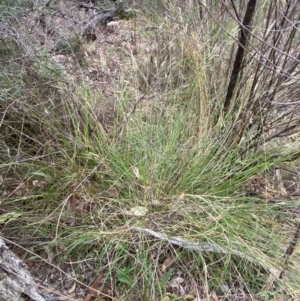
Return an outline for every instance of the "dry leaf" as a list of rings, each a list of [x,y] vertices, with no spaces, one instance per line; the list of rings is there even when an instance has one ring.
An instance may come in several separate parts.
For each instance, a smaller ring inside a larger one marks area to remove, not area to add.
[[[212,299],[215,301],[219,301],[219,299],[214,291],[213,291],[211,295]]]
[[[179,288],[181,283],[185,282],[183,281],[185,280],[181,277],[176,277],[172,279],[169,284],[172,288]]]
[[[122,214],[123,214],[127,216],[133,216],[134,215],[131,211],[127,210],[121,210]]]
[[[76,212],[78,203],[76,198],[74,194],[72,194],[68,199],[66,205],[66,206],[68,213],[68,218],[64,221],[67,225],[71,226],[75,226],[76,224]]]
[[[185,194],[183,193],[178,197],[178,201],[184,201],[185,197]]]
[[[152,203],[151,201],[152,205],[157,206],[161,204],[161,202],[159,200],[155,199],[153,201],[152,199]]]
[[[10,194],[7,190],[4,190],[1,195],[0,198],[0,199],[4,199],[8,197]]]
[[[39,180],[36,180],[32,181],[33,186],[37,186],[39,182]]]
[[[140,177],[139,169],[135,166],[132,166],[131,169],[135,176],[139,179]]]
[[[69,294],[73,293],[75,290],[76,286],[76,282],[74,282],[71,288],[68,288],[70,289],[66,292]]]
[[[107,27],[110,28],[114,28],[120,25],[120,22],[116,21],[112,21],[108,23],[107,22]]]
[[[288,195],[288,194],[284,186],[282,178],[280,171],[281,170],[276,170],[276,172],[275,172],[278,183],[278,187],[280,191],[281,195],[285,196]]]
[[[268,199],[273,199],[274,198],[272,194],[265,190],[266,191],[262,191],[262,194]]]
[[[195,296],[191,294],[187,294],[183,296],[183,300],[194,300]]]
[[[174,289],[176,289],[178,293],[182,296],[186,293],[182,285],[180,284],[184,282],[184,279],[181,277],[176,277],[174,278],[169,282],[169,286]]]
[[[169,257],[163,262],[162,267],[162,272],[166,272],[166,271],[171,265],[175,260],[174,258]]]
[[[131,207],[130,212],[135,216],[145,216],[147,213],[148,212],[147,208],[141,206],[137,206],[132,208]]]
[[[70,212],[74,212],[76,211],[77,201],[76,197],[75,197],[73,193],[68,199],[67,202],[67,210]]]
[[[99,286],[101,282],[103,277],[103,273],[101,272],[100,272],[93,282],[91,286],[90,287],[89,291],[86,296],[85,295],[84,301],[90,301],[91,299],[92,298],[97,296],[97,291]]]
[[[117,189],[114,187],[110,187],[106,192],[107,196],[111,198],[118,197],[119,193]]]

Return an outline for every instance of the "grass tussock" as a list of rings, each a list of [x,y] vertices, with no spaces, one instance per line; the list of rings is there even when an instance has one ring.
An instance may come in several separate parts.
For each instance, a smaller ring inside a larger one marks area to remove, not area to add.
[[[98,289],[104,297],[122,300],[177,300],[181,298],[195,300],[289,300],[300,297],[299,255],[297,249],[298,200],[250,194],[252,180],[269,175],[284,164],[297,164],[300,155],[298,138],[291,141],[290,136],[298,137],[298,104],[294,99],[299,93],[299,42],[299,30],[283,24],[288,17],[291,23],[295,12],[281,3],[265,2],[256,8],[249,31],[245,34],[248,40],[238,74],[234,68],[242,27],[247,1],[242,1],[237,8],[218,3],[205,6],[192,1],[184,8],[179,2],[157,1],[150,11],[148,0],[136,8],[137,14],[134,20],[126,21],[132,32],[134,49],[111,46],[110,53],[118,63],[116,78],[109,78],[111,86],[104,84],[98,86],[86,80],[85,70],[94,58],[90,55],[82,61],[86,54],[82,48],[63,54],[73,63],[63,66],[55,61],[51,50],[36,44],[32,32],[23,28],[15,14],[23,14],[19,9],[10,11],[7,3],[0,38],[1,65],[0,74],[1,95],[0,140],[1,201],[0,216],[2,236],[25,245],[30,241],[36,242],[32,250],[38,254],[55,252],[57,266],[63,267],[70,260],[82,262],[77,280],[81,284],[91,284],[81,275],[88,266],[88,273],[100,274],[102,279]],[[279,30],[286,30],[285,35],[280,37]],[[280,25],[279,29],[272,28],[275,23]],[[278,12],[285,12],[285,20]],[[261,13],[268,8],[267,16]],[[102,56],[102,63],[109,64]],[[236,76],[234,87],[231,81]]]

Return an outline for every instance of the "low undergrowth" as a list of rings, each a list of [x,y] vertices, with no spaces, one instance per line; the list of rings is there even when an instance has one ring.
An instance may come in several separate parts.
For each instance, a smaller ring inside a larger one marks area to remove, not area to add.
[[[235,9],[221,7],[229,17],[225,23],[218,7],[207,8],[194,5],[190,11],[179,5],[161,1],[154,11],[138,12],[135,20],[131,21],[137,55],[124,48],[112,48],[119,62],[117,79],[108,103],[105,84],[97,89],[85,81],[84,75],[75,79],[69,75],[71,71],[54,62],[51,52],[36,45],[30,33],[20,29],[16,16],[20,11],[8,11],[7,21],[1,23],[6,33],[1,36],[1,98],[0,143],[1,199],[0,216],[2,237],[42,257],[47,262],[61,268],[72,260],[77,271],[70,277],[83,287],[98,275],[97,291],[106,299],[133,300],[289,300],[300,296],[299,255],[297,251],[297,200],[250,193],[252,181],[260,177],[266,177],[285,164],[297,164],[300,155],[298,138],[290,142],[289,135],[298,136],[296,106],[291,110],[274,105],[284,94],[290,100],[299,86],[299,75],[291,72],[288,80],[282,79],[283,73],[273,72],[270,65],[276,58],[277,64],[295,55],[293,36],[299,39],[297,31],[282,45],[260,46],[259,33],[267,40],[270,33],[258,26],[263,17],[260,6],[254,19],[251,42],[232,97],[227,98],[240,24],[231,14]],[[67,54],[83,75],[85,67],[72,54]],[[262,63],[260,56],[263,50],[270,60]]]

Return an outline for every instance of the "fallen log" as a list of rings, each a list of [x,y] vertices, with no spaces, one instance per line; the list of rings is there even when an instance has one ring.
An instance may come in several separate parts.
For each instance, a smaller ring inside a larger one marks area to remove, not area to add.
[[[39,301],[45,301],[44,297],[41,294],[37,287],[37,285],[27,269],[23,261],[19,259],[16,255],[8,249],[1,237],[0,238],[0,300],[11,301],[24,301],[28,300]]]

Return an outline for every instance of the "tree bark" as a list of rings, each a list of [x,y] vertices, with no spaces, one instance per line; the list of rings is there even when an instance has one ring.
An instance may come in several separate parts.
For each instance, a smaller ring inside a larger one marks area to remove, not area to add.
[[[45,301],[45,300],[40,293],[35,282],[23,262],[10,251],[1,238],[0,239],[0,300],[11,301],[23,301],[28,300],[28,296],[32,301]]]
[[[237,51],[229,84],[227,91],[227,93],[224,104],[224,109],[225,115],[230,107],[232,97],[235,89],[239,74],[242,69],[242,65],[245,54],[245,51],[251,30],[250,27],[253,17],[255,10],[256,4],[256,0],[249,0],[244,18],[242,23],[240,26],[240,30],[239,45]]]

